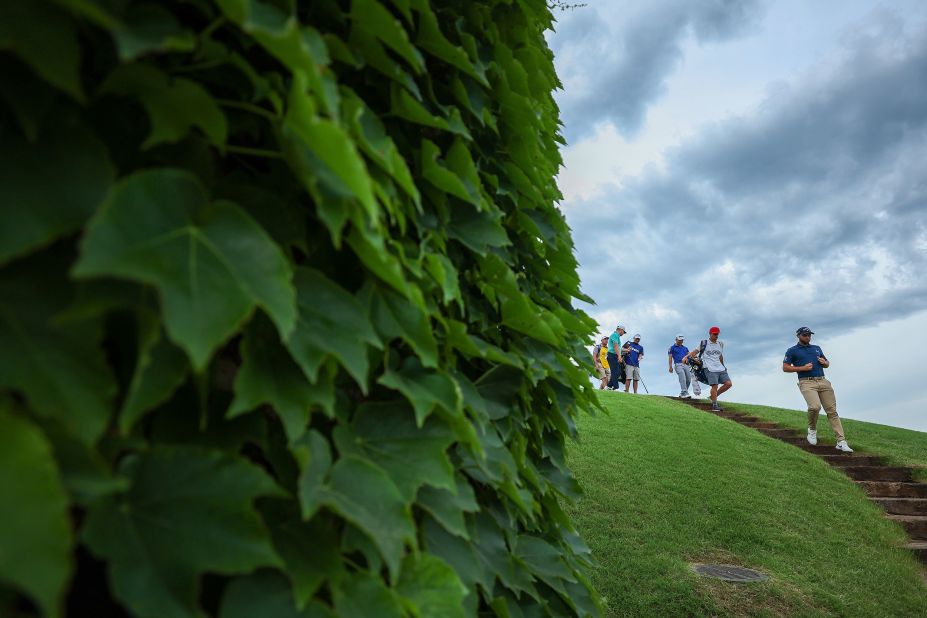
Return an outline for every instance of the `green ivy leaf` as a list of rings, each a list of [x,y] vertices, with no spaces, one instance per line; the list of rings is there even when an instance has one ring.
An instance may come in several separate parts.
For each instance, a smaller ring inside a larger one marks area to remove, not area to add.
[[[281,135],[287,160],[297,177],[312,194],[316,194],[316,185],[321,183],[332,194],[339,197],[356,199],[370,219],[376,219],[378,211],[370,176],[363,159],[351,137],[336,123],[318,116],[304,90],[300,88],[299,80],[295,80],[289,98],[290,105],[283,126]],[[327,222],[333,240],[336,244],[341,232],[340,226]]]
[[[364,299],[371,308],[371,316],[378,332],[384,341],[400,337],[415,351],[424,367],[437,367],[437,345],[428,316],[416,305],[407,301],[391,290],[369,285],[363,292]]]
[[[269,404],[280,417],[287,435],[291,442],[299,438],[306,430],[312,409],[322,407],[330,417],[334,415],[334,389],[331,377],[327,374],[321,375],[316,384],[312,384],[281,343],[273,325],[262,316],[257,316],[246,328],[241,350],[242,363],[235,380],[235,397],[227,414],[231,418],[254,409],[262,404]]]
[[[381,579],[367,572],[358,572],[343,580],[334,588],[333,593],[335,604],[335,613],[340,618],[369,618],[373,616],[380,618],[402,618],[406,615],[395,592],[386,586]]]
[[[253,220],[237,206],[228,202],[210,203],[197,178],[181,170],[162,169],[135,173],[120,182],[91,223],[74,274],[80,277],[112,276],[138,280],[155,286],[160,292],[166,328],[172,340],[187,351],[196,370],[202,370],[216,347],[233,334],[257,305],[270,315],[282,337],[287,336],[293,328],[296,316],[295,297],[289,265],[279,248]]]
[[[310,268],[297,268],[295,275],[298,307],[298,317],[295,329],[285,345],[310,381],[317,382],[319,369],[328,356],[335,357],[354,379],[366,394],[368,365],[366,346],[381,347],[380,341],[363,306],[351,295],[320,272]]]
[[[549,345],[555,345],[562,335],[563,328],[555,316],[536,303],[524,292],[520,288],[512,270],[502,259],[495,255],[488,255],[480,260],[480,268],[485,278],[483,283],[498,295],[501,307],[502,323],[519,332]]]
[[[415,547],[415,529],[409,506],[387,473],[367,459],[353,454],[341,458],[332,466],[327,478],[321,486],[316,486],[311,493],[306,491],[306,485],[301,485],[300,496],[305,517],[309,517],[321,506],[325,506],[341,516],[367,534],[377,547],[393,576],[398,575],[400,560],[406,546]]]
[[[40,425],[52,448],[61,476],[61,481],[75,504],[86,507],[103,497],[119,491],[124,491],[128,485],[125,479],[115,476],[110,465],[99,451],[89,446],[68,432],[60,423],[50,420],[43,420]]]
[[[562,582],[554,583],[557,579],[576,583],[576,579],[561,557],[563,552],[543,539],[522,533],[518,538],[515,547],[515,555],[531,568],[532,572],[540,577],[552,587],[562,587]]]
[[[48,443],[40,431],[29,422],[12,414],[8,407],[0,402],[0,470],[4,471],[0,476],[0,525],[0,580],[25,593],[48,616],[57,617],[62,615],[62,607],[67,584],[72,572],[72,536],[68,513],[69,505]]]
[[[459,387],[446,373],[423,368],[416,358],[410,357],[399,371],[386,370],[378,382],[402,393],[414,407],[416,423],[420,428],[436,406],[440,407],[450,416],[454,417],[462,415],[462,395]]]
[[[474,78],[486,88],[490,87],[484,71],[478,70],[470,61],[464,49],[451,43],[441,31],[438,19],[426,0],[417,0],[414,5],[419,16],[419,27],[416,42],[419,47],[436,57],[459,69],[464,73]]]
[[[266,569],[250,575],[237,578],[230,583],[226,589],[219,610],[219,618],[334,618],[334,615],[329,608],[316,601],[299,610],[295,605],[290,585],[282,574]]]
[[[465,512],[477,512],[479,508],[473,489],[467,480],[458,474],[455,479],[455,487],[451,490],[429,486],[423,486],[419,491],[416,499],[418,504],[428,511],[448,532],[465,539],[469,539],[464,517]]]
[[[282,559],[293,587],[291,596],[295,601],[297,609],[304,609],[316,592],[326,580],[335,581],[344,575],[337,534],[330,524],[321,517],[315,517],[307,522],[302,519],[299,507],[293,500],[265,500],[261,505],[261,512],[270,531],[275,549]]]
[[[368,229],[365,225],[363,228],[355,226],[351,231],[348,237],[348,244],[357,256],[370,271],[406,298],[410,299],[416,306],[423,307],[424,303],[421,290],[410,284],[405,275],[405,267],[402,259],[389,250],[385,235],[379,230]]]
[[[420,195],[404,158],[387,132],[382,122],[372,110],[352,91],[346,91],[343,114],[354,131],[357,143],[364,153],[384,169],[408,195],[412,197],[416,205],[420,206]]]
[[[518,379],[521,374],[520,370],[512,367],[499,365],[486,372],[474,383],[483,401],[487,412],[492,420],[497,420],[507,417],[510,413],[521,385]]]
[[[168,399],[184,381],[189,371],[189,363],[182,350],[171,343],[163,336],[160,323],[156,319],[148,318],[140,325],[140,338],[136,365],[122,409],[119,415],[119,427],[126,434],[140,417]]]
[[[526,593],[537,599],[538,595],[533,583],[533,578],[527,571],[519,567],[511,554],[502,530],[489,514],[484,511],[474,516],[474,523],[471,533],[471,543],[478,559],[489,573],[494,573],[501,583],[511,590],[520,594]]]
[[[0,2],[0,49],[11,50],[48,82],[79,100],[84,98],[79,72],[81,54],[73,24],[68,15],[49,3],[36,1],[22,2]]]
[[[140,63],[118,66],[101,87],[101,94],[113,94],[137,97],[148,113],[151,124],[151,130],[141,149],[147,149],[160,143],[174,143],[184,138],[193,127],[199,127],[213,144],[221,148],[226,144],[227,122],[224,114],[209,92],[198,83],[185,78],[173,78],[151,65]]]
[[[60,237],[77,231],[90,217],[104,198],[114,179],[114,171],[105,148],[85,127],[64,121],[58,121],[44,126],[36,140],[28,142],[9,129],[0,131],[4,145],[0,152],[0,192],[4,197],[4,206],[0,211],[0,264],[41,247]]]
[[[456,491],[453,466],[447,456],[446,450],[456,439],[453,430],[443,421],[433,418],[420,427],[416,425],[416,418],[405,404],[390,403],[364,403],[357,410],[350,428],[337,427],[335,436],[339,451],[343,454],[353,453],[365,456],[387,472],[406,502],[412,502],[419,488],[425,485]]]
[[[416,73],[422,73],[425,69],[423,58],[416,48],[410,43],[409,38],[400,21],[393,16],[384,6],[375,0],[352,0],[351,7],[351,19],[354,26],[377,38],[401,57],[406,60]]]
[[[99,0],[53,0],[53,2],[66,10],[76,17],[83,17],[100,26],[107,29],[114,29],[119,26],[119,22],[110,10],[113,3],[109,1],[103,2]]]
[[[429,253],[424,256],[424,268],[441,287],[443,294],[443,302],[446,304],[456,300],[461,307],[463,303],[461,297],[459,281],[459,274],[456,268],[446,255],[433,253]]]
[[[188,52],[194,49],[197,40],[192,32],[181,27],[174,15],[158,4],[139,4],[130,6],[119,25],[113,33],[117,46],[120,59],[124,62],[130,61],[142,55],[153,52]]]
[[[448,237],[459,241],[476,253],[484,255],[490,252],[493,247],[501,247],[513,244],[501,223],[501,216],[497,213],[479,212],[468,207],[454,208],[451,214],[451,223],[448,228]]]
[[[425,549],[430,553],[436,555],[452,567],[460,579],[472,592],[476,592],[476,584],[480,585],[485,590],[492,590],[496,572],[487,569],[484,563],[478,556],[471,541],[462,537],[453,535],[434,519],[429,517],[425,517],[421,528],[423,532]],[[465,603],[475,605],[476,596],[472,594],[465,599]]]
[[[93,443],[103,432],[112,413],[111,402],[115,392],[115,384],[100,347],[102,336],[102,320],[95,318],[57,323],[53,318],[68,305],[72,288],[64,277],[65,264],[55,256],[45,253],[16,263],[0,271],[0,357],[0,386],[21,390],[26,397],[29,407],[40,416],[55,419],[86,444]]]
[[[206,571],[228,575],[246,573],[260,566],[280,566],[280,560],[272,548],[263,524],[250,503],[259,496],[283,493],[262,470],[238,457],[216,451],[178,447],[157,447],[149,452],[126,459],[120,468],[132,485],[124,495],[107,499],[90,509],[83,532],[84,540],[94,553],[108,561],[111,584],[115,596],[141,618],[189,618],[203,616],[197,607],[196,576]]]
[[[470,191],[465,183],[465,179],[447,168],[439,162],[440,150],[434,143],[424,138],[421,143],[421,174],[426,180],[439,189],[464,201],[473,204],[478,210],[481,205],[479,195]]]
[[[470,140],[471,136],[457,109],[451,106],[445,117],[433,115],[423,104],[412,97],[407,89],[401,88],[393,83],[391,91],[391,108],[390,113],[413,123],[450,132]]]
[[[397,592],[403,596],[413,615],[422,618],[437,616],[452,618],[466,616],[462,606],[464,598],[468,594],[468,590],[461,582],[455,571],[441,559],[428,553],[407,556],[404,560],[400,577],[396,587]]]
[[[325,39],[312,27],[300,24],[296,17],[281,10],[270,3],[251,0],[217,0],[219,5],[227,17],[239,25],[256,40],[259,44],[293,73],[297,84],[307,83],[319,98],[327,113],[336,116],[338,104],[338,93],[336,81],[324,69],[330,62]],[[300,95],[306,94],[301,87]]]

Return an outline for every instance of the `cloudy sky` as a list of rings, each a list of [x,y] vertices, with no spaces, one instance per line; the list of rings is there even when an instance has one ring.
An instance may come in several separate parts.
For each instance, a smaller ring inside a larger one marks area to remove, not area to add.
[[[927,2],[916,0],[699,0],[589,0],[586,7],[558,13],[558,24],[549,38],[564,89],[557,95],[568,143],[559,180],[564,199],[561,206],[574,232],[584,291],[597,300],[596,306],[584,306],[607,335],[619,321],[640,334],[647,354],[641,372],[652,393],[675,394],[679,387],[667,371],[666,350],[678,331],[692,348],[714,323],[720,326],[734,385],[729,400],[803,408],[793,375],[781,373],[782,356],[800,325],[810,325],[830,360],[841,415],[927,431],[927,169]]]

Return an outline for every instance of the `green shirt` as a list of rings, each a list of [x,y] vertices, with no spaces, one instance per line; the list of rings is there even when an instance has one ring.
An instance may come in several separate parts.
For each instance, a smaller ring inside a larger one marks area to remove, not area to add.
[[[616,355],[620,355],[621,343],[620,335],[615,330],[609,337],[607,345],[607,349],[608,353],[611,353]]]

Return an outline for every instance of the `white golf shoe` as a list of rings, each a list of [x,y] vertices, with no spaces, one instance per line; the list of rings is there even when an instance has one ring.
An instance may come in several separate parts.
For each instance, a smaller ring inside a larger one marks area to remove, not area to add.
[[[817,435],[816,430],[809,429],[807,433],[807,442],[811,445],[817,445]]]
[[[849,446],[846,440],[842,440],[837,442],[836,449],[847,453],[853,453],[854,451]]]

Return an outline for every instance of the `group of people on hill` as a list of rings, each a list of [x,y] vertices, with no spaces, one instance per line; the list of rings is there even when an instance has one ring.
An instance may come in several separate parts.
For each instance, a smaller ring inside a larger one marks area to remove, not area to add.
[[[633,382],[633,392],[637,393],[640,380],[640,363],[644,356],[644,348],[640,344],[641,334],[636,334],[632,340],[621,344],[621,336],[627,333],[623,325],[618,325],[615,331],[608,337],[603,337],[593,350],[593,361],[597,374],[600,379],[600,389],[619,390],[623,383],[625,392],[629,391]]]
[[[808,411],[808,425],[807,442],[817,445],[817,422],[820,410],[824,409],[837,440],[836,449],[846,452],[854,452],[847,443],[840,419],[836,410],[836,398],[831,382],[824,377],[824,369],[831,365],[819,346],[811,344],[812,330],[804,325],[795,331],[799,342],[787,350],[782,365],[783,372],[797,374],[799,390],[806,402]],[[680,387],[679,398],[689,398],[690,386],[696,398],[701,396],[700,382],[710,385],[711,410],[720,412],[719,396],[733,387],[724,359],[724,342],[719,339],[720,327],[712,326],[708,332],[708,338],[701,341],[697,349],[690,350],[684,345],[685,337],[679,333],[667,351],[669,373],[677,375]],[[602,390],[619,390],[623,383],[625,392],[636,392],[641,381],[640,364],[644,356],[644,347],[640,344],[641,334],[635,334],[631,340],[623,343],[621,339],[627,331],[620,323],[608,337],[603,337],[593,348],[593,362]]]

